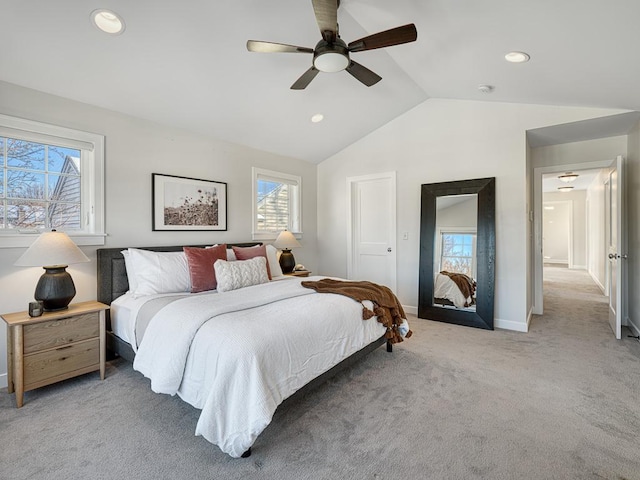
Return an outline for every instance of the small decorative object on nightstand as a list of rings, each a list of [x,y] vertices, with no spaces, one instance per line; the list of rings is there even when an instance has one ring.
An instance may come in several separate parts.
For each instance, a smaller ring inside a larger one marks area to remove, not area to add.
[[[288,273],[284,273],[284,275],[289,276],[304,277],[308,277],[312,272],[308,270],[295,270],[293,271]]]
[[[46,312],[37,317],[31,317],[27,311],[0,315],[8,326],[7,344],[8,384],[8,393],[16,393],[16,403],[18,408],[22,407],[24,392],[83,374],[99,370],[101,379],[105,376],[106,339],[105,322],[105,311],[110,307],[95,301],[70,304],[68,309],[55,312]]]

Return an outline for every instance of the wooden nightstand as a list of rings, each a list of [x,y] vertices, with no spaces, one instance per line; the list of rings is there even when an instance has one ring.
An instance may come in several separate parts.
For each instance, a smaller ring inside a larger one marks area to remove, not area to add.
[[[313,272],[306,270],[300,270],[296,271],[293,271],[288,273],[284,273],[284,275],[289,276],[303,277],[307,277]]]
[[[105,311],[109,306],[95,301],[70,304],[69,309],[53,312],[46,312],[40,317],[30,317],[26,311],[0,315],[8,326],[7,339],[8,393],[16,393],[16,403],[18,408],[22,407],[24,392],[93,371],[100,370],[100,376],[103,381],[105,374],[106,334],[105,327]]]

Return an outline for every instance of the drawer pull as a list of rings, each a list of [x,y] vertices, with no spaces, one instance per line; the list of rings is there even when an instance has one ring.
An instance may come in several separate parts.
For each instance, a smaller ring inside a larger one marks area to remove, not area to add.
[[[56,349],[58,351],[68,349],[73,347],[73,345],[66,345],[68,346],[63,346]]]

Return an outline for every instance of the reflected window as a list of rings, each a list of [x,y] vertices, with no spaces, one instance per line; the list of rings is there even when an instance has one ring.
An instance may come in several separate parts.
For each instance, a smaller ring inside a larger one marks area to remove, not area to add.
[[[476,234],[470,233],[448,232],[442,231],[440,241],[441,248],[440,257],[440,271],[444,270],[449,272],[462,273],[472,278],[476,278]]]

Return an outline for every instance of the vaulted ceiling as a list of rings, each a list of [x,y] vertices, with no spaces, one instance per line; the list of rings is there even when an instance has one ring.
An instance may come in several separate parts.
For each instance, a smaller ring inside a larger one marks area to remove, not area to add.
[[[0,80],[279,154],[319,162],[429,98],[442,98],[640,110],[640,63],[638,59],[640,4],[637,0],[393,0],[342,0],[338,15],[341,36],[347,43],[369,34],[414,22],[419,36],[414,43],[352,54],[352,58],[382,76],[382,81],[368,89],[345,72],[321,74],[303,91],[289,90],[290,85],[311,65],[311,55],[249,53],[246,48],[247,39],[264,40],[314,48],[320,36],[310,0],[187,0],[183,1],[151,0],[0,0]],[[96,8],[109,8],[125,19],[126,29],[119,37],[103,34],[90,21],[90,13]],[[503,55],[513,50],[527,52],[532,60],[523,64],[507,64]],[[321,123],[312,123],[309,118],[319,112],[325,116]],[[480,84],[492,85],[492,94],[478,91]]]

